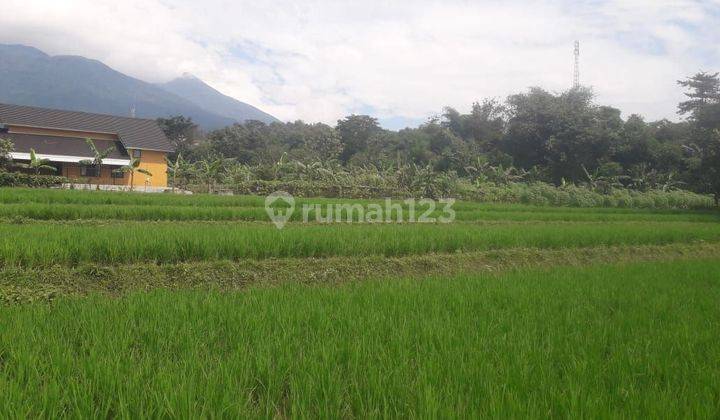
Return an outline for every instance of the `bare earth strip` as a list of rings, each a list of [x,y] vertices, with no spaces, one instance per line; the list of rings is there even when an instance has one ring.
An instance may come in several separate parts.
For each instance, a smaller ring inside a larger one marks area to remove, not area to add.
[[[75,267],[58,266],[42,268],[20,268],[8,267],[0,269],[0,305],[36,301],[50,301],[61,296],[81,296],[98,293],[115,296],[138,290],[197,288],[235,290],[250,286],[266,286],[289,282],[309,284],[331,284],[377,278],[421,278],[504,271],[522,268],[564,266],[582,266],[594,264],[651,261],[720,259],[720,243],[696,243],[652,246],[628,246],[555,249],[518,248],[490,251],[447,254],[429,254],[390,258],[380,256],[362,257],[298,258],[165,264],[138,264],[114,266],[87,265]]]

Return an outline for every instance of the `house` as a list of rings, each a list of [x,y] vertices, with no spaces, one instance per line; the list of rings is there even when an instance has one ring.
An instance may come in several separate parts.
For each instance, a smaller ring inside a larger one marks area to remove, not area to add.
[[[134,186],[167,187],[167,172],[166,155],[174,149],[157,123],[153,120],[24,106],[0,104],[0,137],[13,141],[15,151],[10,156],[16,161],[29,161],[31,149],[35,151],[38,158],[46,159],[57,169],[56,174],[85,183],[130,186],[131,174],[113,171],[130,163],[132,158],[139,158],[139,167],[150,172],[152,176],[137,173],[133,178]],[[98,150],[115,149],[103,162],[100,167],[87,166],[79,162],[94,159],[94,154],[86,142],[88,138],[93,140]]]

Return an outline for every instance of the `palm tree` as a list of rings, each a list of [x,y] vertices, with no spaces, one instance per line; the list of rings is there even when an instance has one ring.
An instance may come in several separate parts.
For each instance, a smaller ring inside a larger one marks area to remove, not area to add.
[[[78,163],[81,165],[91,167],[97,167],[100,175],[101,171],[103,160],[107,158],[116,148],[113,146],[101,152],[96,146],[93,140],[89,138],[86,138],[85,141],[91,150],[95,157],[91,160],[82,160]],[[98,189],[99,187],[99,180],[98,182]]]
[[[139,167],[140,163],[140,158],[132,158],[130,163],[117,169],[113,170],[113,172],[118,173],[130,173],[130,190],[132,191],[134,188],[134,175],[136,171],[140,173],[151,177],[154,175],[145,169]]]
[[[36,175],[40,174],[41,170],[46,169],[54,172],[58,170],[56,167],[49,165],[50,161],[49,159],[44,159],[38,158],[34,150],[35,149],[30,149],[30,163],[18,163],[16,166],[23,168],[31,169],[35,171]]]

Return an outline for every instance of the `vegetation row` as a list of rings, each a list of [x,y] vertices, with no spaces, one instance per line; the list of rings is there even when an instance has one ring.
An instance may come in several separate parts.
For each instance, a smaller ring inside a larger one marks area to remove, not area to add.
[[[180,221],[250,221],[271,222],[267,211],[261,207],[182,206],[160,205],[116,205],[39,203],[26,203],[22,204],[0,204],[0,221],[18,224],[28,219],[39,220],[77,221],[86,220],[120,220],[153,221],[175,220]],[[582,212],[548,207],[498,207],[459,210],[455,211],[455,222],[506,221],[686,221],[706,222],[720,221],[720,213],[716,212],[604,212],[588,210]],[[340,221],[366,222],[367,204],[362,203],[362,212],[350,205],[327,203],[320,203],[306,212],[300,208],[293,212],[289,219],[292,222],[325,223],[330,213]],[[448,214],[438,210],[426,213],[427,207],[416,206],[415,217],[423,215],[436,220]],[[402,207],[407,213],[407,205]],[[393,217],[397,217],[397,212],[393,212]],[[378,204],[384,209],[384,204]]]
[[[595,192],[586,188],[567,185],[560,188],[541,183],[526,184],[512,183],[500,186],[488,184],[471,194],[459,190],[440,196],[466,198],[455,205],[455,209],[470,209],[487,208],[492,204],[522,204],[547,207],[562,207],[642,209],[714,209],[712,197],[679,190],[652,190],[644,192],[616,189],[604,194]],[[77,191],[17,188],[0,188],[0,203],[42,203],[136,205],[147,205],[260,207],[264,206],[264,196],[277,191],[285,191],[296,196],[298,205],[305,203],[319,203],[338,202],[332,199],[355,200],[362,199],[366,202],[384,202],[385,197],[393,197],[399,202],[408,197],[423,197],[423,195],[401,194],[327,194],[320,198],[314,193],[321,184],[305,183],[264,182],[261,186],[237,190],[238,196],[226,196],[202,194],[189,195],[171,194],[138,194],[96,191]]]
[[[183,262],[172,264],[160,264],[149,262],[115,265],[89,262],[74,266],[0,266],[0,305],[55,301],[70,296],[81,297],[97,294],[110,297],[123,296],[133,292],[160,289],[172,290],[235,291],[253,287],[277,286],[282,284],[325,285],[331,286],[380,278],[403,278],[424,279],[430,276],[456,276],[464,274],[494,273],[529,268],[565,266],[581,266],[658,261],[665,262],[692,259],[708,259],[720,257],[720,242],[680,243],[661,245],[631,245],[573,248],[542,249],[538,248],[509,248],[475,252],[422,254],[393,257],[378,255],[317,258],[277,258],[254,260]]]
[[[172,263],[186,261],[203,261],[257,259],[280,257],[364,256],[371,255],[397,256],[441,252],[456,252],[525,247],[554,249],[560,248],[622,245],[652,245],[720,240],[720,224],[676,222],[624,222],[530,223],[469,224],[291,225],[280,231],[270,224],[175,222],[126,222],[91,224],[50,224],[46,223],[0,224],[0,263],[4,265],[75,265],[86,262],[117,264],[140,262]]]

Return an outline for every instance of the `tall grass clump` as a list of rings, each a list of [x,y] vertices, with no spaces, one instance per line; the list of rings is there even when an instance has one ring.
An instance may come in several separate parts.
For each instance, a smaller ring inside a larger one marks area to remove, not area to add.
[[[477,192],[466,198],[472,200],[487,202],[520,203],[541,206],[600,207],[640,208],[657,209],[669,208],[688,209],[710,209],[716,207],[711,195],[704,195],[682,190],[660,190],[638,191],[616,187],[607,193],[601,193],[585,187],[570,184],[559,187],[540,182],[533,183],[519,183],[497,184],[487,183],[478,185]]]

